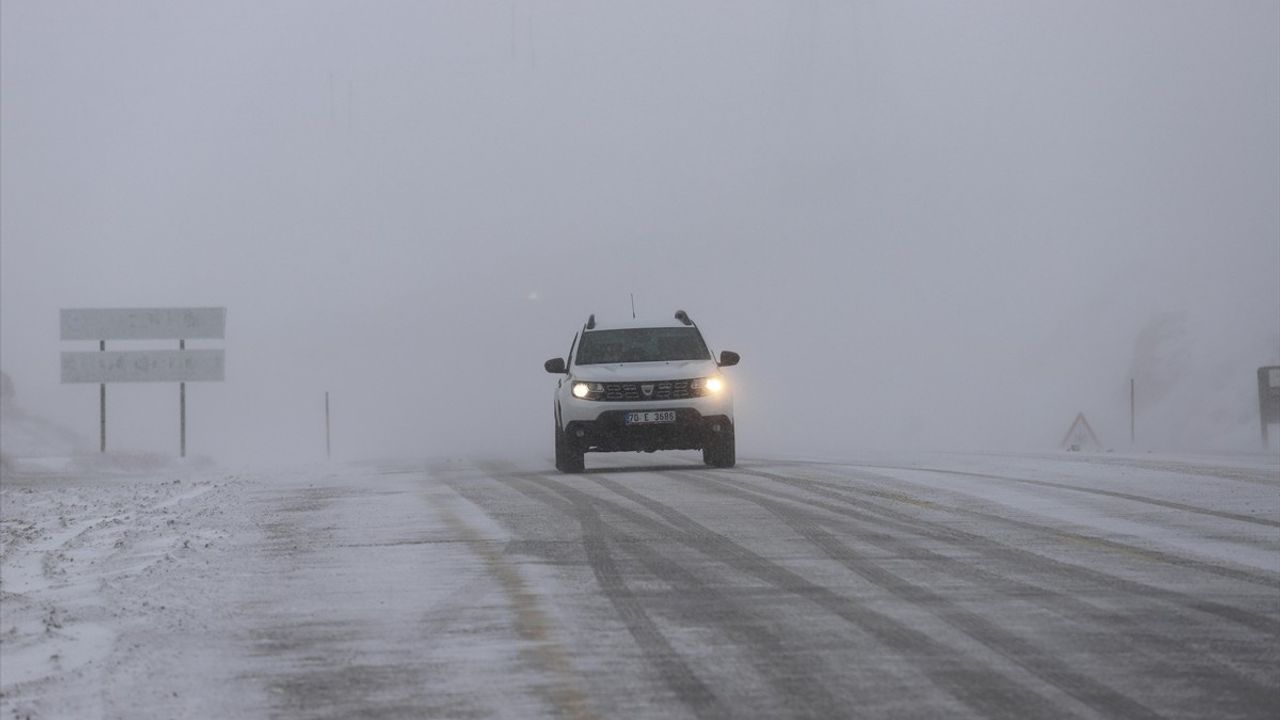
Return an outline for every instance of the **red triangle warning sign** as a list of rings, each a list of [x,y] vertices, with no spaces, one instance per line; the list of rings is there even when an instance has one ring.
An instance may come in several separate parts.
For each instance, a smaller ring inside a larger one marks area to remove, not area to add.
[[[1082,412],[1076,417],[1063,439],[1061,446],[1070,451],[1093,450],[1102,451],[1102,445],[1093,431]]]

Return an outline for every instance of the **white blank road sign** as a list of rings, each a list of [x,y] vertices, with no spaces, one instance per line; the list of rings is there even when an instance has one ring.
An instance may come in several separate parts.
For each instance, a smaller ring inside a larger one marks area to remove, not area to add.
[[[193,350],[111,351],[87,352],[61,352],[61,375],[63,383],[165,382],[224,381],[224,350]]]
[[[226,308],[134,308],[130,309],[64,309],[60,311],[61,340],[74,340],[223,339],[225,334]]]

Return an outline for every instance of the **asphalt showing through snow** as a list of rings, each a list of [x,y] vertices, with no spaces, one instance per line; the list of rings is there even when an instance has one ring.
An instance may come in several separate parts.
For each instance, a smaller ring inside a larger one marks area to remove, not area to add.
[[[7,617],[37,629],[7,637],[6,660],[30,665],[7,673],[0,704],[18,717],[525,718],[937,718],[1271,718],[1280,706],[1280,466],[1266,458],[1219,463],[1121,457],[928,455],[845,464],[749,460],[730,470],[710,470],[685,454],[591,456],[583,475],[559,475],[545,461],[493,462],[466,460],[335,465],[228,479],[191,490],[171,483],[127,485],[131,496],[163,498],[149,510],[119,514],[75,534],[23,545],[35,516],[18,524],[5,556]],[[95,479],[66,489],[10,488],[24,517],[64,496],[58,508],[93,508],[90,492],[113,492]],[[74,671],[59,670],[77,637],[93,626],[109,633]],[[169,540],[140,542],[158,529],[173,528]]]
[[[374,582],[404,593],[373,626],[366,621],[378,595],[362,587],[345,610],[334,609],[308,653],[270,651],[275,715],[286,717],[338,716],[787,717],[1272,717],[1280,702],[1280,511],[1269,472],[1237,479],[1223,473],[1123,476],[1111,465],[1047,462],[1026,478],[989,459],[979,468],[748,462],[728,471],[624,455],[596,458],[583,475],[561,475],[535,464],[475,463],[382,466],[376,487],[368,479],[334,495],[329,510],[291,529],[289,537],[328,558],[314,532],[398,538],[400,549],[453,547],[450,559],[390,569],[370,545],[361,554],[364,572],[394,572],[400,583]],[[394,499],[400,516],[381,529],[377,502],[357,514],[367,525],[355,531],[338,505],[380,497]],[[286,619],[276,631],[296,637],[318,634],[313,620],[297,627]],[[1201,540],[1209,550],[1241,547],[1238,560],[1185,550]],[[414,513],[444,519],[412,535]],[[425,605],[415,606],[409,587],[432,586]],[[414,509],[396,490],[411,487],[422,504]]]

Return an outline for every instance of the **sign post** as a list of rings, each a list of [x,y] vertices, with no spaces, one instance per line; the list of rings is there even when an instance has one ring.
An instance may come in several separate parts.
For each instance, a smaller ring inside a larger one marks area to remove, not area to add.
[[[1136,402],[1135,379],[1131,377],[1130,386],[1130,411],[1131,421],[1130,425],[1131,435],[1131,447],[1136,445]]]
[[[100,453],[105,453],[106,447],[106,383],[100,383]],[[100,340],[99,347],[100,352],[105,352],[105,340]]]
[[[185,390],[186,382],[179,382],[180,427],[180,457],[185,458],[186,454],[186,395]],[[179,339],[179,350],[185,350],[185,339]]]
[[[186,383],[202,381],[221,382],[224,378],[225,352],[220,349],[186,350],[186,339],[224,339],[226,308],[141,308],[137,309],[62,309],[61,314],[61,340],[98,340],[98,352],[80,352],[64,351],[60,354],[62,383],[97,383],[100,387],[100,452],[106,451],[106,384],[116,382],[177,382],[179,386],[179,434],[180,456],[186,457]],[[178,340],[178,350],[106,351],[108,340]]]
[[[1261,438],[1264,449],[1270,447],[1268,430],[1271,423],[1280,423],[1280,366],[1269,366],[1259,368],[1257,372],[1259,395],[1259,402],[1261,433]]]

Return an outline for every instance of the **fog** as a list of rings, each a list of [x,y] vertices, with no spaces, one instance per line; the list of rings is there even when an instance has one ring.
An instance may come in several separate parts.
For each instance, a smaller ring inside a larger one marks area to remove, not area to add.
[[[1078,412],[1084,412],[1107,448],[1129,450],[1129,378],[1136,379],[1138,450],[1258,450],[1256,368],[1280,362],[1280,5],[1274,2],[901,3],[683,2],[267,2],[4,2],[0,18],[0,367],[14,380],[17,404],[76,430],[95,449],[97,388],[59,383],[58,351],[96,347],[58,340],[58,308],[226,306],[227,340],[189,346],[226,348],[227,381],[188,386],[188,451],[227,462],[324,458],[324,392],[332,393],[334,458],[470,454],[551,455],[553,385],[541,362],[564,353],[587,316],[629,317],[631,292],[641,318],[688,310],[714,349],[740,351],[743,364],[727,371],[736,389],[739,454],[838,457],[880,448],[1053,450]],[[109,445],[115,451],[177,452],[177,388],[169,384],[108,387]],[[173,343],[116,343],[108,349],[174,347]]]

